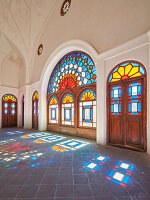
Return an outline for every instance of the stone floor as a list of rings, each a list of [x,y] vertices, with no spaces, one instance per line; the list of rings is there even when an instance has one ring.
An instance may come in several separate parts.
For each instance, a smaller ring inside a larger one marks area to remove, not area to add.
[[[38,131],[19,129],[0,129],[0,199],[6,199],[13,200],[13,199],[22,200],[91,200],[150,200],[150,157],[146,153],[142,153],[108,146],[102,146],[98,145],[93,141],[81,138],[71,137],[64,135],[55,134],[48,132],[48,134],[45,132],[41,134],[30,135]],[[124,169],[122,169],[115,167],[119,161],[123,163]],[[125,179],[120,179],[119,173],[124,174],[123,177],[130,177],[130,179],[126,178],[125,184],[122,184]],[[126,162],[131,163],[132,170],[126,170]],[[113,169],[116,174],[112,180],[110,173]],[[96,160],[98,155],[101,155],[104,160]]]

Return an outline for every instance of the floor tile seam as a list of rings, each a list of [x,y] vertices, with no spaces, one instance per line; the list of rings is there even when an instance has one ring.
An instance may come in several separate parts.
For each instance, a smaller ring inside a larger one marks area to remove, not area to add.
[[[36,198],[39,191],[42,185],[42,182],[46,176],[46,174],[48,170],[48,167],[44,174],[42,180],[41,178],[41,183],[40,181],[41,185],[39,185],[39,187],[35,195],[35,199]]]

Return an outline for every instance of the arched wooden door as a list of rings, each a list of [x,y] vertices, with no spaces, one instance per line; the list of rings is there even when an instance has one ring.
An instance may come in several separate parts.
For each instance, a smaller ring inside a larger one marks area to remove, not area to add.
[[[38,119],[39,109],[38,105],[39,99],[39,95],[37,91],[36,90],[33,94],[32,101],[32,128],[37,129],[38,129]]]
[[[2,99],[2,127],[12,127],[17,126],[17,99],[14,95],[8,94],[7,94],[3,96]]]
[[[146,119],[147,112],[146,111],[146,72],[144,67],[141,63],[134,61],[126,61],[116,66],[109,75],[107,89],[107,130],[108,136],[107,134],[108,143],[114,145],[126,147],[134,149],[146,151]]]
[[[22,102],[22,127],[24,127],[24,97],[23,95]]]

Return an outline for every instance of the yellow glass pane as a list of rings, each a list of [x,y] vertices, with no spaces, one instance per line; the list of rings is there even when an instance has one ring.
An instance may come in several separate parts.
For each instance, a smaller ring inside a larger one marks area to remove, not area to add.
[[[118,71],[122,77],[124,74],[124,67],[119,67]]]
[[[133,67],[129,74],[128,75],[128,76],[132,76],[133,75],[139,71],[139,67]]]
[[[135,74],[131,76],[129,77],[131,78],[141,76],[141,73],[139,72]]]
[[[112,79],[111,82],[119,81],[121,79]]]
[[[132,66],[131,64],[130,64],[126,66],[125,69],[125,75],[128,75],[129,71],[131,70]]]
[[[120,74],[118,72],[114,72],[116,73],[113,73],[113,78],[121,78]]]

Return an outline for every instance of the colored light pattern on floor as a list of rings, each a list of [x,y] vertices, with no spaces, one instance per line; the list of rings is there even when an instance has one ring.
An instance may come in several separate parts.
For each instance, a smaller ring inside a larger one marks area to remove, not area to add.
[[[37,138],[46,136],[50,136],[50,134],[48,133],[41,132],[37,133],[29,134],[22,136],[19,137],[23,139],[33,138]]]
[[[25,132],[19,131],[12,131],[10,132],[5,132],[8,133],[10,135],[15,135],[16,134],[23,133]]]
[[[4,155],[11,154],[15,153],[21,150],[26,150],[27,151],[31,148],[28,146],[22,146],[20,142],[16,142],[18,143],[14,143],[10,145],[11,144],[7,145],[4,145],[0,147],[0,154]]]
[[[79,140],[71,139],[73,140],[68,140],[55,145],[60,146],[66,149],[72,150],[76,150],[81,148],[87,145],[88,143],[89,145],[89,143]]]
[[[108,176],[106,178],[112,181],[125,187],[126,187],[126,186],[128,183],[130,179],[131,174],[134,170],[134,165],[130,163],[123,161],[122,162],[121,160],[117,162],[113,170],[109,172]]]
[[[20,166],[15,166],[7,165],[8,169],[12,169],[23,168],[27,168],[36,167],[49,164],[57,160],[44,160],[40,162],[30,163],[32,162],[27,162],[24,164],[18,165]]]
[[[66,137],[54,135],[51,136],[38,138],[37,140],[33,140],[33,142],[37,144],[46,143],[50,143],[61,140],[66,138]]]
[[[94,172],[100,168],[101,166],[102,165],[109,160],[109,157],[102,155],[98,155],[96,156],[89,161],[84,164],[83,167],[84,168],[92,172]]]
[[[50,146],[50,150],[56,152],[61,152],[61,153],[65,152],[69,152],[70,150],[64,148],[56,145],[51,147]]]
[[[18,140],[14,139],[9,139],[1,141],[0,140],[0,145],[4,145],[12,142],[16,142]]]

